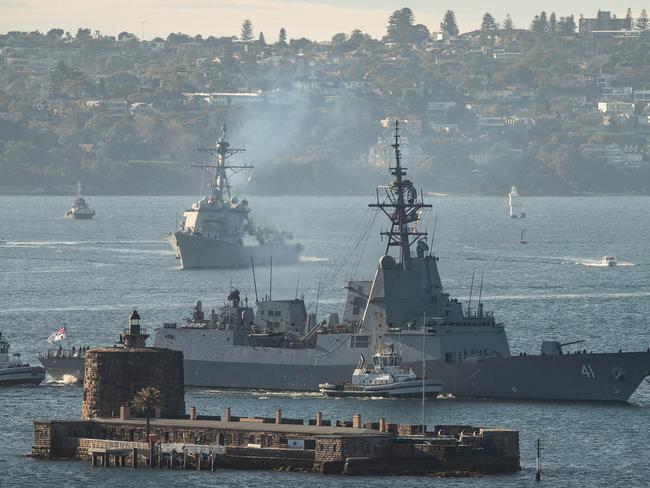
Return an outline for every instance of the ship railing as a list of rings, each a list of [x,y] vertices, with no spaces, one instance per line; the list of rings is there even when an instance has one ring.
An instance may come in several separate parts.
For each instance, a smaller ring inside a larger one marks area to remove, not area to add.
[[[125,328],[127,329],[123,329],[122,334],[123,335],[131,335],[131,332],[129,328]],[[146,335],[147,333],[147,329],[141,328],[140,327],[139,335]]]
[[[49,349],[44,353],[39,353],[39,357],[48,358],[80,358],[84,357],[87,347],[77,348],[73,349],[67,348],[66,349],[60,348],[55,348]]]

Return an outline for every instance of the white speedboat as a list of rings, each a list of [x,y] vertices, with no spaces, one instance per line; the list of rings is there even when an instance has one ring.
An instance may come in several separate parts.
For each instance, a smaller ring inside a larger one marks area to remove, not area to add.
[[[33,367],[20,361],[20,356],[17,352],[10,357],[9,352],[10,346],[8,341],[0,335],[0,386],[23,384],[39,384],[45,379],[45,369],[39,366]]]
[[[319,385],[319,391],[326,396],[335,397],[385,397],[396,398],[421,397],[436,398],[438,394],[442,393],[442,381],[437,379],[423,380],[418,378],[412,370],[401,367],[402,356],[391,345],[381,348],[372,358],[372,364],[367,365],[363,354],[354,372],[351,383],[324,383]]]
[[[607,267],[612,267],[617,265],[617,260],[615,257],[611,256],[604,256],[601,261],[602,265],[609,266]]]

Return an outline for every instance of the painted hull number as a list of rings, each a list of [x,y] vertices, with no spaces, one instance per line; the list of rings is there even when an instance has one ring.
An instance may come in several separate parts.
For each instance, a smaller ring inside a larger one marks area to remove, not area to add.
[[[594,372],[590,364],[582,364],[581,369],[581,374],[587,379],[595,379],[596,377]]]

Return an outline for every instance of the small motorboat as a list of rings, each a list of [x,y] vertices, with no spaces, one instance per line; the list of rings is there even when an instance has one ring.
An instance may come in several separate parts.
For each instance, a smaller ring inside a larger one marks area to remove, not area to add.
[[[601,261],[602,265],[610,267],[617,266],[617,260],[615,257],[611,256],[604,256]]]
[[[365,356],[361,355],[359,362],[353,374],[351,383],[324,383],[319,385],[319,392],[329,397],[374,397],[397,398],[418,398],[424,396],[430,398],[436,398],[442,391],[442,380],[432,379],[419,379],[412,370],[401,366],[402,356],[395,349],[392,344],[381,348],[372,358],[372,364],[366,364]]]
[[[28,364],[21,363],[20,354],[14,353],[10,359],[9,352],[10,346],[8,341],[0,334],[0,386],[23,384],[32,384],[39,385],[45,378],[45,368],[38,366],[33,367]]]

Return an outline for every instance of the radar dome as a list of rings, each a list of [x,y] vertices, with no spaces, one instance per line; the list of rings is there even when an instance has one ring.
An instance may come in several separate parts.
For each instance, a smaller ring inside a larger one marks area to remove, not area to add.
[[[379,265],[381,269],[394,269],[396,265],[396,263],[393,257],[389,255],[385,255],[381,257],[379,261]]]

